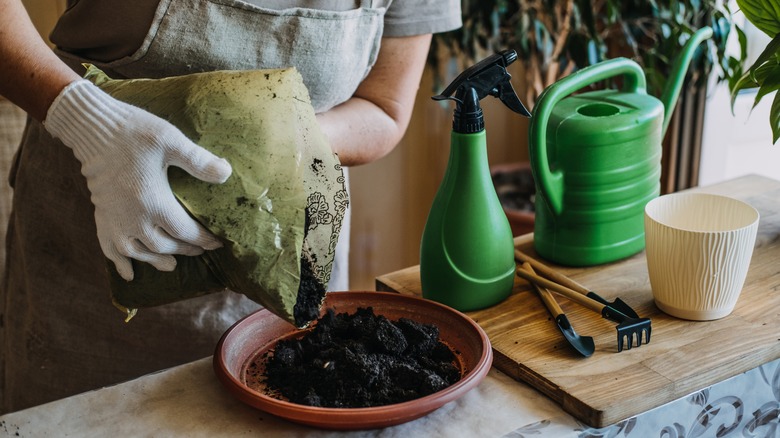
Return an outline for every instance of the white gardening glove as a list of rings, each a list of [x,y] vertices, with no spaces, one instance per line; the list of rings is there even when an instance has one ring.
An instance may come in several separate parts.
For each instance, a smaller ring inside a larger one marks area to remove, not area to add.
[[[98,238],[105,256],[113,261],[119,274],[129,282],[134,277],[130,258],[151,264],[161,271],[172,271],[177,264],[172,254],[195,255],[221,246],[221,242],[190,216],[174,197],[166,175],[169,166],[178,166],[200,180],[212,183],[222,183],[231,175],[232,169],[229,163],[190,141],[172,124],[146,111],[114,99],[89,81],[81,79],[68,85],[55,100],[48,111],[44,124],[47,130],[71,149],[82,164],[81,170],[87,181],[95,211]]]

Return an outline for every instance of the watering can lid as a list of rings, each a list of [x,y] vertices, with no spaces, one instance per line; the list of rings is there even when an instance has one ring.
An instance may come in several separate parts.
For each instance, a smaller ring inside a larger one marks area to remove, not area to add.
[[[657,118],[663,119],[664,113],[664,106],[660,100],[650,95],[637,93],[630,93],[610,89],[583,93],[569,96],[559,101],[552,111],[550,123],[555,125],[557,121],[575,118],[581,119],[589,123],[597,124],[607,118],[624,120],[622,123],[639,123]]]

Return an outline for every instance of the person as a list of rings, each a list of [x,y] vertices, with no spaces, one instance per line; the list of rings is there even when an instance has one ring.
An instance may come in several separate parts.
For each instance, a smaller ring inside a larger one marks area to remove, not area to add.
[[[164,173],[167,166],[178,166],[200,179],[217,184],[229,178],[232,169],[228,163],[191,142],[167,122],[140,109],[115,100],[81,77],[84,62],[92,63],[114,78],[158,78],[202,71],[296,67],[309,91],[318,122],[344,167],[375,161],[390,152],[406,131],[433,33],[458,28],[461,20],[458,0],[245,0],[72,0],[52,32],[53,51],[40,39],[19,0],[0,0],[0,93],[30,115],[10,176],[14,196],[7,238],[7,266],[0,299],[1,412],[15,411],[211,355],[220,335],[234,322],[258,306],[230,290],[142,311],[127,324],[110,302],[105,260],[110,259],[125,280],[134,278],[130,259],[147,262],[164,271],[176,267],[172,254],[194,255],[221,245],[217,239],[187,215],[173,198]],[[335,269],[330,291],[347,287]]]

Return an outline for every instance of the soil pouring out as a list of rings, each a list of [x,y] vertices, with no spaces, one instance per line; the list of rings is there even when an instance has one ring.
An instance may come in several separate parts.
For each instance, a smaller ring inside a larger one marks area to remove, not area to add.
[[[331,308],[317,322],[312,329],[299,338],[280,340],[271,352],[256,357],[247,369],[246,384],[251,388],[295,403],[318,407],[353,408],[381,406],[413,400],[439,391],[457,382],[462,377],[454,351],[439,340],[439,329],[436,325],[419,323],[405,318],[390,320],[380,315],[376,315],[371,307],[357,309],[353,314],[337,313]]]

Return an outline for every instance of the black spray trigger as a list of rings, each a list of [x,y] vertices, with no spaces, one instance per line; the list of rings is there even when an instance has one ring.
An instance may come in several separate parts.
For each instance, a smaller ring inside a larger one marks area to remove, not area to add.
[[[498,85],[495,97],[498,97],[509,109],[526,117],[531,117],[531,113],[527,109],[516,94],[510,82],[507,80]]]
[[[517,59],[517,53],[513,50],[506,50],[492,55],[463,71],[439,95],[433,96],[434,101],[451,100],[457,102],[453,123],[453,128],[456,132],[465,133],[479,132],[485,127],[479,101],[488,95],[499,98],[509,109],[526,117],[532,116],[516,94],[510,82],[511,76],[507,71],[506,67]]]

